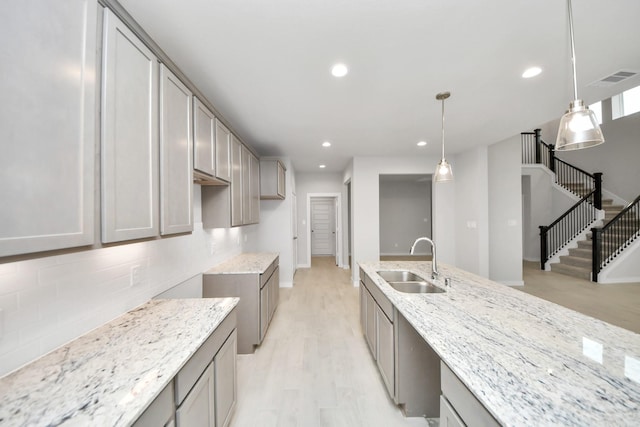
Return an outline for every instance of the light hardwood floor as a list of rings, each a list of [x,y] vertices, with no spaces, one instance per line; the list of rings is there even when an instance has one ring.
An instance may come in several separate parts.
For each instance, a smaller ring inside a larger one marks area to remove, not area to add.
[[[238,403],[231,423],[232,427],[290,426],[332,427],[367,427],[428,426],[426,420],[419,418],[405,418],[388,396],[374,362],[365,343],[359,323],[359,292],[350,284],[350,271],[336,267],[332,257],[313,257],[311,269],[297,269],[293,288],[281,288],[280,302],[263,343],[253,355],[238,355]]]
[[[541,271],[538,263],[525,261],[523,265],[523,274],[524,286],[514,288],[550,301],[590,316],[640,334],[640,283],[612,284],[599,284],[549,271]]]

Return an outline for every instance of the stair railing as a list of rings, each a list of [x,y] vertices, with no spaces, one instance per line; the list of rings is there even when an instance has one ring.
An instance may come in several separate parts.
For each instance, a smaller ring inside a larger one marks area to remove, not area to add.
[[[591,174],[564,161],[556,157],[555,152],[555,147],[542,141],[540,134],[540,129],[535,129],[534,132],[525,132],[521,133],[522,148],[522,164],[542,164],[555,173],[555,182],[559,185],[581,198],[593,191],[596,192],[593,202],[597,209],[602,209],[602,173],[597,173]]]
[[[601,228],[592,228],[592,281],[597,282],[599,272],[607,265],[640,235],[640,196],[639,196],[610,221]]]
[[[573,239],[588,228],[597,218],[597,212],[595,204],[596,191],[592,190],[579,201],[552,223],[547,226],[539,226],[540,231],[541,269],[545,269],[546,262],[563,248]]]

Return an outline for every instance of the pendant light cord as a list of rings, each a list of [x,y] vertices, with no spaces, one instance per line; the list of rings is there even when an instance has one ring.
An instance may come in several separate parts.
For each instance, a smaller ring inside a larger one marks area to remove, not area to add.
[[[445,118],[444,113],[444,97],[442,100],[442,157],[443,161],[445,158],[444,139],[444,135],[445,130],[444,125]]]
[[[575,48],[573,22],[572,13],[571,0],[567,0],[568,8],[569,26],[571,47],[573,75],[574,91],[574,100],[578,100],[577,79],[576,67]]]

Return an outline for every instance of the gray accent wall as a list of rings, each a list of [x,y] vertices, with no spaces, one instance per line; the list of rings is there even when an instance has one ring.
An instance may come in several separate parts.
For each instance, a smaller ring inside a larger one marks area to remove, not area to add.
[[[431,175],[379,175],[380,213],[380,255],[407,255],[412,244],[416,238],[424,236],[432,237],[431,224],[431,188],[432,184]],[[421,244],[416,247],[416,254],[430,254],[432,249],[426,244]]]

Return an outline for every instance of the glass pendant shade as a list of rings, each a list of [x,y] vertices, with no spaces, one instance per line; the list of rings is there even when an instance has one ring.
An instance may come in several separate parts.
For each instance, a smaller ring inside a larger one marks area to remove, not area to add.
[[[556,151],[567,151],[586,148],[599,145],[605,142],[603,135],[594,112],[589,110],[582,100],[578,99],[577,74],[576,69],[575,46],[571,0],[567,0],[568,17],[571,48],[571,57],[573,76],[574,101],[570,103],[569,110],[561,117],[555,148]]]
[[[445,182],[453,180],[453,175],[451,165],[443,157],[436,167],[435,176],[435,182]]]
[[[571,102],[569,111],[561,118],[558,134],[555,147],[555,151],[565,151],[586,148],[598,145],[605,142],[604,137],[599,126],[595,113],[587,108],[582,100],[575,100]]]

